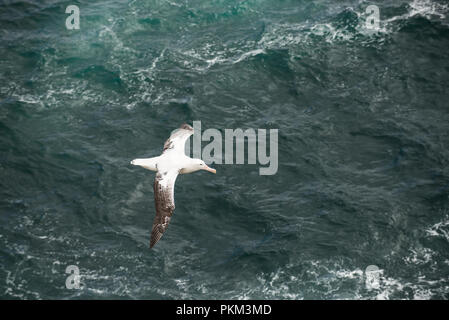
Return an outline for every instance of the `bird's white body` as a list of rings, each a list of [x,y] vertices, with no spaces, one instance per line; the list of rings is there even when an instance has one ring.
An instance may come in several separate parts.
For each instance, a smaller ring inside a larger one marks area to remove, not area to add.
[[[181,174],[185,174],[194,172],[202,169],[201,164],[197,161],[201,159],[194,159],[182,154],[175,152],[169,152],[157,157],[140,159],[136,159],[131,162],[131,164],[141,166],[146,169],[157,172],[166,172],[172,170],[177,170]]]
[[[150,247],[153,247],[160,239],[168,226],[172,214],[174,210],[174,184],[178,174],[185,174],[194,172],[200,170],[205,170],[216,174],[215,169],[210,168],[200,159],[190,158],[184,154],[184,148],[186,140],[193,134],[193,128],[186,123],[172,133],[169,139],[165,142],[163,151],[161,155],[157,157],[142,159],[134,159],[131,164],[140,166],[146,169],[157,172],[154,187],[156,214],[152,230]]]

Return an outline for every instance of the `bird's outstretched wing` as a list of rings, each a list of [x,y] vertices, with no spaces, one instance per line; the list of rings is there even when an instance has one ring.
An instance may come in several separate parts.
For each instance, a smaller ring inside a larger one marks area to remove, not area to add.
[[[151,234],[150,247],[151,248],[158,242],[168,227],[172,215],[175,208],[174,199],[174,185],[179,172],[175,169],[165,172],[157,172],[154,184],[154,192],[156,215],[154,220]]]
[[[175,151],[184,154],[185,143],[190,136],[194,133],[194,129],[189,125],[187,124],[183,124],[177,129],[172,132],[171,135],[167,140],[164,145],[163,152],[161,153],[165,153],[171,151]]]

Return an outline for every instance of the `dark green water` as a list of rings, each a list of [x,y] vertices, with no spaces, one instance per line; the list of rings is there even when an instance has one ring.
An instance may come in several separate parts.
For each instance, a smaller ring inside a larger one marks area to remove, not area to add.
[[[60,1],[2,0],[0,10],[0,298],[29,299],[94,298],[197,299],[238,298],[261,299],[448,299],[449,291],[449,7],[445,1],[427,0],[394,1],[154,0]],[[154,215],[153,173],[128,164],[133,158],[157,156],[170,132],[182,123],[200,119],[204,128],[279,128],[279,170],[275,176],[259,176],[257,165],[215,165],[218,174],[198,173],[178,177],[176,185],[176,210],[166,234],[153,250],[149,250],[149,234]],[[378,4],[381,22],[379,33],[365,29],[367,5]],[[65,8],[72,3],[80,7],[80,30],[67,30]],[[66,269],[70,265],[79,266],[82,289],[66,289]],[[382,270],[378,288],[366,287],[364,271],[371,264]]]

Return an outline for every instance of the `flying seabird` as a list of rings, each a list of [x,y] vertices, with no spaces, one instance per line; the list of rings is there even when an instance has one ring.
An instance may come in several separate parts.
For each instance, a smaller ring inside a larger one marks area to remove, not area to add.
[[[141,166],[146,169],[157,172],[154,182],[154,194],[156,214],[152,228],[150,244],[150,249],[158,242],[167,228],[175,208],[174,197],[174,185],[178,174],[185,174],[195,172],[199,170],[205,170],[215,174],[216,170],[207,166],[203,160],[189,157],[184,154],[185,143],[190,136],[194,133],[194,129],[189,124],[183,124],[180,128],[173,131],[171,135],[165,143],[161,156],[143,159],[133,159],[130,164]]]

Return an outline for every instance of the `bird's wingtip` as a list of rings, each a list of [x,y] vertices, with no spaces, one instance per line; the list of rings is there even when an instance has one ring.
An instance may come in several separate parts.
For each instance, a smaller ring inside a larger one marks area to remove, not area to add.
[[[180,127],[180,129],[193,130],[193,126],[192,128],[189,124],[186,123],[183,123]]]

